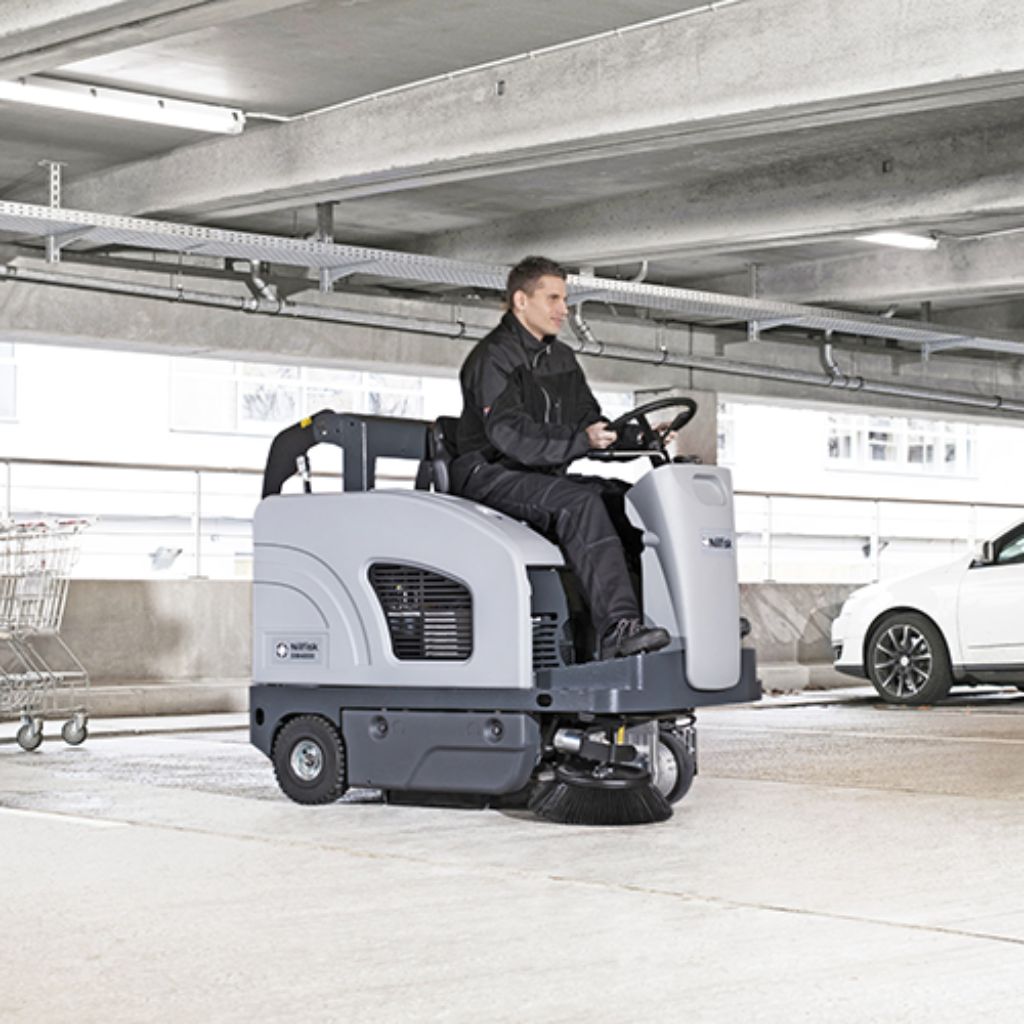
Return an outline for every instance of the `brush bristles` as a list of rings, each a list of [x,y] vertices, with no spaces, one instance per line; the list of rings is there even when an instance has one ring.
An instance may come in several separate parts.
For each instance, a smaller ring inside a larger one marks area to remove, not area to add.
[[[651,784],[632,786],[628,788],[602,788],[593,784],[581,785],[560,779],[543,786],[531,797],[528,806],[533,813],[548,821],[573,825],[611,826],[649,824],[667,820],[672,814],[672,807],[662,793]]]

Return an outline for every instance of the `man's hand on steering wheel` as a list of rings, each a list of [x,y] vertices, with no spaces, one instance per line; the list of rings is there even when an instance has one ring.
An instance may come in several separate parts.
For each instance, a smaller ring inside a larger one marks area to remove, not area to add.
[[[618,436],[616,432],[609,429],[607,421],[602,420],[587,426],[586,431],[591,449],[603,450],[608,448],[616,442]]]
[[[692,419],[697,410],[697,403],[688,397],[670,397],[646,403],[619,417],[608,425],[608,429],[619,434],[621,440],[619,446],[632,450],[658,451],[664,454],[666,447],[674,439],[676,432]],[[676,406],[682,410],[672,420],[659,422],[656,426],[652,426],[648,418],[649,413]]]
[[[659,435],[662,447],[666,448],[674,441],[678,434],[678,430],[672,430],[672,420],[665,420],[652,425],[655,432]]]

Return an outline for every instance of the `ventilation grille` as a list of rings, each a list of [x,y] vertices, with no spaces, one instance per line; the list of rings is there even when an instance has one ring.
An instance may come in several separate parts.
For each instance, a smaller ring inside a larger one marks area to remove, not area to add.
[[[559,653],[558,640],[558,617],[552,613],[536,613],[531,617],[532,625],[532,660],[534,670],[560,667],[563,663]]]
[[[472,652],[472,599],[469,591],[464,585],[449,577],[413,566],[377,563],[370,567],[369,578],[386,618],[394,655],[400,660],[442,660],[459,661],[468,659]]]

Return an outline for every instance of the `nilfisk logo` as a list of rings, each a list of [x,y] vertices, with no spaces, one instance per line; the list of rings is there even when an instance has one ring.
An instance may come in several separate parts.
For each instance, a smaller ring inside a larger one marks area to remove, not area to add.
[[[715,552],[728,553],[732,551],[734,546],[733,538],[731,534],[723,533],[703,532],[701,539],[701,544],[707,550]]]
[[[318,663],[322,662],[322,649],[320,640],[313,638],[289,638],[276,640],[273,647],[275,657],[280,661]]]

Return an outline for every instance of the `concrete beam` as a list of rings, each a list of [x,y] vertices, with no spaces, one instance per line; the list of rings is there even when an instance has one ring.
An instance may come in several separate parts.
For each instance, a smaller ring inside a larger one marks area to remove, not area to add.
[[[962,241],[944,237],[935,251],[918,252],[865,246],[863,255],[788,264],[764,264],[757,269],[757,293],[759,297],[803,303],[830,303],[846,305],[935,302],[1018,295],[1021,289],[1021,268],[1024,264],[1024,232]],[[749,284],[749,277],[727,276],[700,282],[710,290],[745,294]]]
[[[26,2],[4,4],[0,13],[0,78],[7,79],[43,71],[51,71],[64,65],[202,28],[296,4],[307,0],[30,0]]]
[[[472,344],[464,340],[419,336],[383,329],[298,320],[61,287],[7,281],[0,284],[0,342],[56,344],[307,365],[454,375]],[[678,388],[841,405],[851,408],[888,406],[930,410],[949,417],[951,407],[944,403],[875,398],[856,391],[770,381],[718,371],[584,357],[584,368],[595,387],[659,390]],[[746,343],[743,335],[594,316],[590,325],[601,342],[672,356],[722,357],[725,337],[730,339],[726,359],[822,376],[817,345],[776,338]],[[969,358],[946,352],[926,362],[908,354],[849,345],[836,350],[842,372],[852,377],[1020,400],[1022,377],[1018,360]],[[447,305],[369,295],[341,294],[323,297],[324,304],[413,317],[465,319],[469,324],[489,326],[498,320],[498,309],[477,304],[455,310]],[[170,274],[139,276],[140,283],[166,284]],[[956,415],[990,416],[986,411],[957,410]]]
[[[318,115],[233,139],[208,142],[72,183],[65,191],[68,206],[122,213],[211,217],[363,196],[457,180],[522,171],[729,138],[742,138],[1024,95],[1024,23],[1013,6],[994,0],[859,0],[790,0],[785,4],[752,3],[741,0],[509,60],[356,101]]]
[[[1024,169],[1020,160],[1020,125],[1005,126],[891,143],[858,144],[833,153],[751,169],[745,162],[735,171],[668,188],[523,215],[417,241],[417,249],[434,255],[493,262],[512,262],[527,251],[540,251],[572,264],[627,262],[669,254],[677,258],[689,252],[710,255],[850,239],[866,231],[889,228],[927,231],[935,226],[983,216],[1024,216]],[[708,290],[746,293],[746,285],[732,279],[700,285]]]

